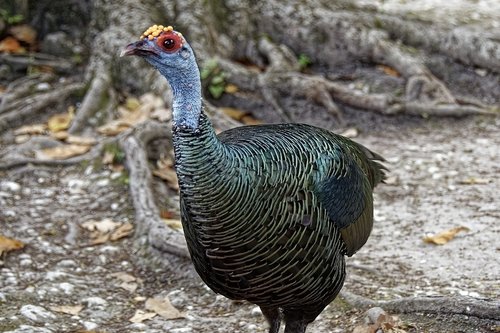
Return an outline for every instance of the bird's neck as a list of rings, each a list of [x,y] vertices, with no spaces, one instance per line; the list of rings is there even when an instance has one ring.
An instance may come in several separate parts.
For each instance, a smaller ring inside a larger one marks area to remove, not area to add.
[[[170,76],[169,81],[173,94],[173,125],[180,128],[184,128],[193,130],[197,130],[199,123],[199,119],[202,109],[201,83],[198,69],[197,66],[194,70],[183,73],[173,78]]]

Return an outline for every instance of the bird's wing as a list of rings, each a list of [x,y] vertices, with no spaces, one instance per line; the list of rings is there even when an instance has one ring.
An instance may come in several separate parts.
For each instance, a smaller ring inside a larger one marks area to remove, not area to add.
[[[376,183],[383,179],[383,167],[372,159],[382,158],[364,147],[351,141],[326,156],[322,156],[323,162],[329,170],[324,174],[328,176],[316,185],[316,192],[333,223],[341,230],[341,235],[346,247],[346,254],[350,256],[358,250],[366,243],[373,226],[373,206],[372,189]]]

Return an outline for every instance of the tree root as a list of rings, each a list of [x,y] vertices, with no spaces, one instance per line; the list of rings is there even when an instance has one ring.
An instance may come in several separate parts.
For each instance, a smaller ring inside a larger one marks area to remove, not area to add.
[[[421,313],[444,314],[455,314],[471,316],[483,319],[496,320],[500,320],[500,302],[496,301],[479,299],[467,297],[409,297],[388,301],[375,301],[352,293],[344,290],[340,292],[340,296],[345,299],[348,303],[356,307],[364,308],[373,307],[380,307],[387,311],[399,313]]]
[[[111,84],[110,71],[102,69],[96,72],[96,76],[91,80],[90,87],[85,96],[80,107],[77,112],[68,131],[69,133],[74,134],[80,132],[88,123],[88,119],[100,109],[104,109],[105,106],[114,106],[115,101],[111,99],[108,103],[103,103],[107,97],[112,96],[109,92]]]
[[[60,73],[70,73],[74,68],[74,64],[66,59],[57,57],[51,55],[39,53],[29,53],[31,54],[23,55],[0,54],[0,62],[4,63],[8,65],[17,71],[24,70],[31,66],[49,67]]]
[[[328,112],[340,119],[341,114],[333,99],[356,108],[373,111],[386,115],[405,114],[409,115],[459,117],[471,115],[494,115],[498,113],[494,108],[482,105],[470,104],[460,105],[443,84],[430,74],[425,75],[425,80],[420,76],[414,76],[409,80],[406,99],[398,98],[390,94],[378,93],[366,93],[329,80],[321,76],[292,72],[267,72],[261,73],[238,64],[225,60],[219,60],[220,65],[227,75],[228,82],[235,84],[242,90],[254,91],[255,86],[261,93],[261,98],[268,102],[285,121],[290,119],[289,113],[281,108],[275,98],[276,95],[285,95],[304,96],[324,106]]]
[[[4,161],[0,161],[0,170],[5,170],[24,166],[29,164],[34,165],[53,166],[53,167],[73,165],[87,161],[95,160],[101,153],[104,146],[108,143],[112,142],[112,140],[107,140],[99,143],[93,147],[92,147],[90,151],[85,154],[77,156],[63,160],[57,160],[41,159],[29,157],[23,158],[17,158]]]
[[[64,100],[72,94],[84,88],[84,84],[80,83],[72,83],[70,84],[60,85],[51,90],[34,95],[9,102],[3,106],[3,110],[8,110],[0,114],[0,132],[10,128],[15,124],[19,124],[29,118],[33,117],[42,112],[49,106]]]
[[[126,155],[127,166],[129,171],[130,187],[131,198],[132,198],[136,216],[135,220],[138,226],[137,231],[139,235],[145,235],[146,240],[151,247],[164,255],[169,254],[186,259],[190,258],[183,234],[168,227],[160,218],[160,212],[155,202],[153,193],[151,189],[152,179],[152,175],[148,165],[145,145],[150,141],[156,138],[172,136],[169,126],[152,121],[147,121],[139,126],[129,135],[120,140],[120,144]]]

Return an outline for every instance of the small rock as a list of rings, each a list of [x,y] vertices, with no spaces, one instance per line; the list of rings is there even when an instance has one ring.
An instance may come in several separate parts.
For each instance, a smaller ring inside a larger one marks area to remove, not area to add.
[[[170,332],[173,333],[187,333],[192,332],[192,328],[190,327],[183,327],[185,328],[181,328],[171,329]]]
[[[29,304],[21,307],[20,312],[23,316],[33,321],[46,323],[48,321],[56,318],[56,315],[42,307]]]
[[[74,289],[74,285],[71,284],[66,282],[64,282],[59,284],[59,289],[61,289],[64,293],[68,295],[72,293]]]
[[[83,298],[83,303],[85,303],[88,307],[97,306],[103,306],[107,304],[107,302],[105,299],[98,297],[89,297],[84,299]]]
[[[0,189],[2,190],[11,192],[16,193],[20,191],[21,189],[21,185],[15,182],[9,181],[3,181],[1,182],[0,183]]]
[[[96,186],[101,187],[105,187],[109,185],[110,183],[109,179],[100,179],[102,180],[98,180],[95,184]]]
[[[74,260],[70,259],[64,259],[66,260],[61,260],[57,265],[57,266],[68,267],[73,267],[77,266],[77,264]]]
[[[60,271],[50,271],[46,273],[46,275],[45,279],[51,281],[57,280],[58,279],[62,277],[66,277],[68,275],[64,272]]]
[[[261,311],[260,307],[253,307],[251,311],[251,315],[254,317],[258,317],[262,315],[262,311]]]
[[[15,217],[17,215],[15,211],[13,210],[8,210],[4,211],[4,216],[7,217]]]
[[[248,331],[253,332],[255,332],[257,328],[257,325],[253,324],[249,324],[247,327]]]
[[[133,330],[146,331],[147,331],[148,327],[146,324],[142,323],[134,323],[129,326],[129,329]]]
[[[91,331],[95,330],[98,326],[99,325],[95,323],[90,321],[83,321],[82,323],[83,325],[87,331]]]
[[[36,87],[37,91],[47,91],[51,89],[51,85],[49,83],[45,82],[42,82],[38,84],[37,85]]]
[[[365,312],[365,323],[368,324],[376,324],[381,316],[387,316],[386,312],[381,308],[379,307],[373,307],[375,308],[371,308]]]

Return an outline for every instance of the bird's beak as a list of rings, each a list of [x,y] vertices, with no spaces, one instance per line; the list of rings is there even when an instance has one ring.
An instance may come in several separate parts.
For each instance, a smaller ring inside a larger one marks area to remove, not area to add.
[[[154,47],[154,44],[151,42],[143,40],[141,40],[136,42],[128,44],[120,53],[120,57],[132,55],[143,56],[154,55],[158,55],[158,54]]]

